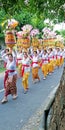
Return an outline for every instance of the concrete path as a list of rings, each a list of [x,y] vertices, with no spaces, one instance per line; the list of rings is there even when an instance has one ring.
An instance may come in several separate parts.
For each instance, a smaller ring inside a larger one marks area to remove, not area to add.
[[[32,83],[32,77],[30,74],[29,81],[29,88],[30,86],[28,93],[26,94],[23,93],[23,88],[21,84],[21,79],[18,79],[17,83],[18,93],[18,97],[16,101],[12,100],[12,96],[10,95],[8,98],[8,103],[6,104],[0,104],[0,130],[21,130],[28,121],[34,114],[35,116],[36,111],[39,109],[42,104],[45,105],[45,101],[46,101],[49,95],[58,84],[60,80],[63,70],[63,67],[55,69],[54,73],[52,75],[48,75],[47,79],[45,80],[43,80],[43,76],[40,70],[39,72],[39,76],[40,74],[41,81],[35,84]],[[3,85],[3,74],[1,75],[0,73],[0,100],[2,99],[4,94]]]

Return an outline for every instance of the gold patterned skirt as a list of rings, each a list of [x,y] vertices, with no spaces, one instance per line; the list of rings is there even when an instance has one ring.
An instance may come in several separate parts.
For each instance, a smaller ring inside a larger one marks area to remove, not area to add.
[[[38,73],[39,69],[39,67],[35,67],[33,68],[32,69],[32,76],[33,80],[38,79],[40,80]]]
[[[8,79],[8,77],[5,84],[5,96],[8,96],[10,93],[12,95],[17,94],[17,89],[16,84],[17,78],[17,74],[13,76],[12,81],[13,82],[9,82]]]

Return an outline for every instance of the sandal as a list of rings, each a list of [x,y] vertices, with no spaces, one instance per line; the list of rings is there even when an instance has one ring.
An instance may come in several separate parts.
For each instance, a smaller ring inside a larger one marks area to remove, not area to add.
[[[0,102],[3,104],[8,102],[9,101],[5,98],[2,98],[4,99]]]

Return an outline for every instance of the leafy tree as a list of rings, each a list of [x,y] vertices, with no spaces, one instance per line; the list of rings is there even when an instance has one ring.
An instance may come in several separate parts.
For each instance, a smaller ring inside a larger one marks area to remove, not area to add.
[[[8,13],[12,15],[16,12],[18,13],[18,12],[24,8],[25,8],[32,13],[35,13],[35,11],[38,16],[42,13],[43,13],[43,15],[44,19],[49,17],[49,18],[53,19],[58,18],[60,17],[62,21],[64,18],[64,11],[65,13],[64,9],[65,11],[64,3],[65,5],[65,0],[60,1],[62,0],[54,0],[56,1],[50,0],[13,0],[15,1],[11,0],[9,0],[3,1],[5,0],[0,0],[0,6]],[[63,12],[62,14],[62,10],[63,8]]]
[[[50,0],[0,0],[0,35],[2,35],[2,31],[3,29],[1,25],[6,19],[14,18],[19,21],[19,27],[18,25],[17,30],[20,30],[23,25],[26,24],[32,24],[34,28],[39,28],[40,30],[41,31],[43,27],[47,25],[44,25],[44,21],[46,18],[50,18],[49,19],[54,21],[54,23],[61,22],[61,21],[65,21],[65,0],[54,0],[56,1]]]

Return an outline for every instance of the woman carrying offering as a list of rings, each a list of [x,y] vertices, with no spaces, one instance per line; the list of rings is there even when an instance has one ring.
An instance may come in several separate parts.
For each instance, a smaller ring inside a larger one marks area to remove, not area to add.
[[[29,88],[28,80],[30,73],[30,60],[28,56],[27,52],[24,52],[22,62],[22,83],[24,90],[24,94],[26,94]]]
[[[38,66],[39,61],[39,57],[38,56],[37,51],[34,51],[33,57],[31,58],[32,62],[32,73],[33,83],[37,83],[35,82],[40,81],[40,78],[38,74],[39,68],[39,64]]]
[[[44,75],[44,78],[42,79],[46,79],[48,72],[48,55],[47,50],[44,50],[43,54],[42,55],[42,67],[41,67],[43,75]]]
[[[21,71],[22,65],[21,61],[23,56],[22,49],[20,49],[19,51],[18,49],[17,56],[17,62],[16,63],[18,67],[18,72],[20,78],[21,76]]]
[[[4,79],[4,86],[5,92],[3,100],[1,102],[2,104],[7,102],[9,100],[7,98],[10,93],[13,97],[13,99],[16,99],[17,97],[17,89],[16,85],[17,77],[16,64],[16,59],[17,58],[13,57],[12,53],[8,53],[2,57],[4,61],[5,59],[7,63],[6,68]],[[6,59],[6,55],[8,55],[8,59]]]

